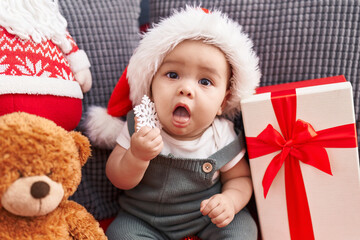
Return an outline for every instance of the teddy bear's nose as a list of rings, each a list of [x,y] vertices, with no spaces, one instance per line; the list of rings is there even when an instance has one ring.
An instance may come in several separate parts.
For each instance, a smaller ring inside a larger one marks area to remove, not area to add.
[[[38,199],[43,198],[49,194],[50,188],[49,184],[43,181],[38,181],[34,183],[33,183],[31,187],[31,194],[34,198]]]

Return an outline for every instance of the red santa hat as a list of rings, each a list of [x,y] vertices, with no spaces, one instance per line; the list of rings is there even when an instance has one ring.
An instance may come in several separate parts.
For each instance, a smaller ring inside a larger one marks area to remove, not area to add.
[[[201,8],[187,6],[186,8],[179,11],[175,11],[174,14],[155,25],[145,33],[138,47],[135,51],[129,62],[127,69],[123,74],[113,92],[106,111],[97,107],[91,109],[87,123],[87,132],[89,137],[94,143],[103,147],[113,147],[119,130],[111,127],[110,122],[122,121],[116,117],[125,115],[134,106],[139,104],[144,95],[150,96],[150,88],[153,77],[161,64],[165,56],[181,42],[185,40],[201,40],[208,44],[216,46],[225,53],[227,59],[231,66],[232,70],[231,85],[230,84],[231,94],[222,115],[232,119],[240,110],[240,101],[245,98],[253,94],[259,83],[261,74],[258,65],[259,60],[253,49],[253,43],[238,23],[232,20],[226,15],[216,10],[210,12]],[[105,113],[109,116],[102,118],[99,112]],[[110,127],[112,131],[104,131],[104,127]],[[117,127],[121,127],[121,122],[117,122]],[[105,135],[110,132],[110,135]]]

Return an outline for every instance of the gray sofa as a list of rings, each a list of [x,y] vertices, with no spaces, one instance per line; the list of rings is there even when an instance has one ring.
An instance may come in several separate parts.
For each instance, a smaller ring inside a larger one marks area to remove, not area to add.
[[[243,0],[203,0],[201,6],[207,8],[218,8],[243,25],[245,30],[254,41],[256,50],[260,58],[260,65],[262,73],[261,86],[339,75],[343,75],[352,83],[354,99],[357,130],[359,135],[360,128],[360,2],[356,0],[320,0],[316,1],[304,0],[291,1],[275,0],[255,0],[251,1]],[[80,47],[86,51],[92,64],[93,84],[92,90],[86,94],[83,103],[84,114],[90,105],[106,106],[115,85],[140,38],[139,33],[140,0],[109,0],[105,1],[91,0],[60,0],[61,9],[69,24],[68,29]],[[115,216],[119,209],[117,198],[122,193],[110,184],[105,175],[105,165],[107,157],[110,151],[93,147],[92,156],[84,167],[81,184],[72,199],[83,205],[99,220],[106,219]],[[199,5],[200,1],[170,0],[149,0],[147,9],[143,9],[149,17],[149,22],[158,22],[161,18],[169,15],[173,8],[180,8],[186,4]],[[240,117],[235,120],[236,125],[241,125]]]

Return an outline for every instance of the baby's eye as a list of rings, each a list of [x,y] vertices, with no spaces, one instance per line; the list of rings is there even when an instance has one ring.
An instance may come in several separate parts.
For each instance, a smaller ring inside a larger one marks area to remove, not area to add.
[[[208,86],[212,85],[212,82],[208,79],[204,78],[199,80],[199,84],[203,85]]]
[[[179,77],[177,73],[173,72],[170,72],[166,74],[166,76],[172,79],[178,79]]]

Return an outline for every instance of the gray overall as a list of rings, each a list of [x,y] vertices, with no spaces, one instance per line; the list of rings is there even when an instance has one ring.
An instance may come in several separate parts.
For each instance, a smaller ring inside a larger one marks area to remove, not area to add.
[[[179,239],[191,235],[196,235],[203,240],[212,239],[216,240],[231,239],[257,239],[257,227],[251,216],[246,209],[241,210],[229,225],[223,228],[218,228],[213,224],[208,216],[203,216],[200,211],[200,203],[214,195],[221,192],[221,183],[218,179],[212,180],[214,173],[237,155],[242,149],[241,141],[237,139],[206,159],[182,159],[170,156],[159,155],[151,161],[142,180],[135,188],[125,191],[120,199],[121,211],[106,232],[109,240],[122,239],[126,240],[149,239]],[[130,135],[134,132],[134,124],[131,120],[134,116],[127,116]]]

